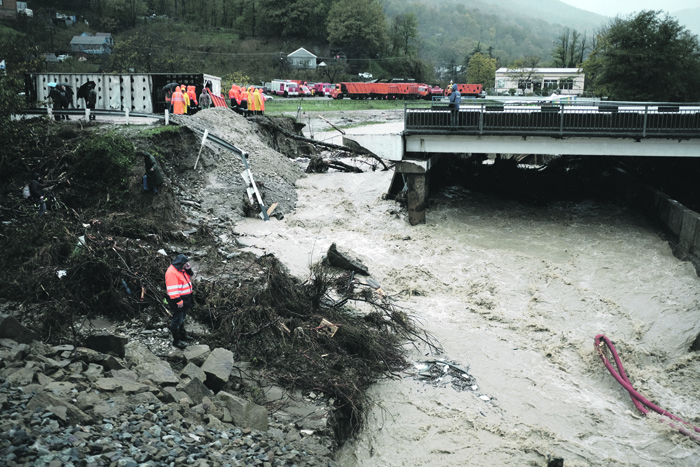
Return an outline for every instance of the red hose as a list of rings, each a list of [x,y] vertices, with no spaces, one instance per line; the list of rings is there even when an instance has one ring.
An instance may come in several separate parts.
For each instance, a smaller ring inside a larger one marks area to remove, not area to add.
[[[600,334],[595,337],[595,348],[602,360],[604,364],[611,374],[623,387],[630,395],[635,406],[645,415],[649,413],[649,409],[692,428],[696,432],[700,433],[700,428],[694,426],[650,402],[634,389],[626,375],[621,361],[612,342],[604,334]],[[668,422],[673,428],[690,437],[695,441],[700,443],[700,437],[690,430],[676,424],[672,422]],[[604,353],[606,346],[613,358],[617,369],[614,368]]]

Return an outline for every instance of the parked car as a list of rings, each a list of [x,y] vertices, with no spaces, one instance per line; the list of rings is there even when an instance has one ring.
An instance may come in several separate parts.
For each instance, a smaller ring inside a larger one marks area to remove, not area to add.
[[[364,73],[359,73],[358,76],[365,79],[372,79],[373,77],[373,75],[371,73],[367,72],[362,72]]]

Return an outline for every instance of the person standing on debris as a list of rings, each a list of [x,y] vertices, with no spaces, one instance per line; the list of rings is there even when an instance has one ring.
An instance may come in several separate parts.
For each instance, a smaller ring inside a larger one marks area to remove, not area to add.
[[[212,101],[208,88],[204,87],[200,95],[199,102],[201,109],[207,109],[211,107],[212,103]]]
[[[170,327],[171,332],[173,335],[173,345],[181,349],[186,349],[188,337],[185,330],[184,323],[187,311],[193,307],[191,277],[194,273],[191,268],[188,257],[183,254],[178,254],[166,271],[165,276],[165,280],[169,306],[172,316]]]
[[[185,100],[179,87],[178,87],[172,95],[171,102],[173,114],[181,115],[185,113]]]
[[[154,156],[143,150],[142,154],[144,158],[145,170],[146,172],[142,179],[143,189],[143,193],[150,191],[154,194],[158,194],[158,188],[163,184],[163,174]]]
[[[461,100],[461,95],[458,89],[457,84],[452,84],[452,91],[449,97],[449,108],[451,112],[451,119],[450,124],[451,128],[456,129],[459,125],[459,111]]]
[[[38,211],[38,216],[42,218],[46,211],[46,206],[44,196],[43,189],[39,181],[41,176],[36,172],[32,174],[32,179],[28,185],[29,191],[29,200],[37,207]]]

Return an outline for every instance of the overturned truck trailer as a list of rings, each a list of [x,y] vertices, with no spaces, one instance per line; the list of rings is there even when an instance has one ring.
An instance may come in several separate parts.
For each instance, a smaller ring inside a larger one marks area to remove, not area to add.
[[[206,74],[175,73],[137,74],[71,73],[35,73],[25,75],[25,94],[30,106],[36,108],[44,108],[50,105],[49,93],[51,89],[48,84],[52,83],[69,85],[73,91],[73,107],[78,108],[86,108],[85,100],[77,97],[78,90],[81,86],[89,81],[94,81],[97,95],[96,109],[113,110],[148,113],[161,113],[166,109],[165,96],[163,87],[171,83],[183,84],[187,86],[194,85],[198,96],[205,85],[210,84],[210,88],[213,94],[218,96],[221,92],[221,78]]]

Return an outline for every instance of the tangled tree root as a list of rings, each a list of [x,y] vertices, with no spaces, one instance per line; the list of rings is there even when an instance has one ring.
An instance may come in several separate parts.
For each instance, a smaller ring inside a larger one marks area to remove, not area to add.
[[[436,350],[429,335],[419,329],[406,312],[393,305],[389,299],[362,285],[347,273],[336,273],[320,263],[313,266],[308,280],[302,283],[289,276],[275,257],[268,256],[258,259],[265,274],[264,287],[244,292],[211,284],[205,295],[214,321],[215,336],[220,345],[226,345],[254,363],[269,378],[286,387],[321,391],[335,400],[335,412],[338,439],[344,439],[363,426],[365,410],[368,402],[366,389],[381,376],[393,376],[407,367],[404,346],[407,341],[424,343]],[[362,313],[349,308],[348,303],[362,303]]]

